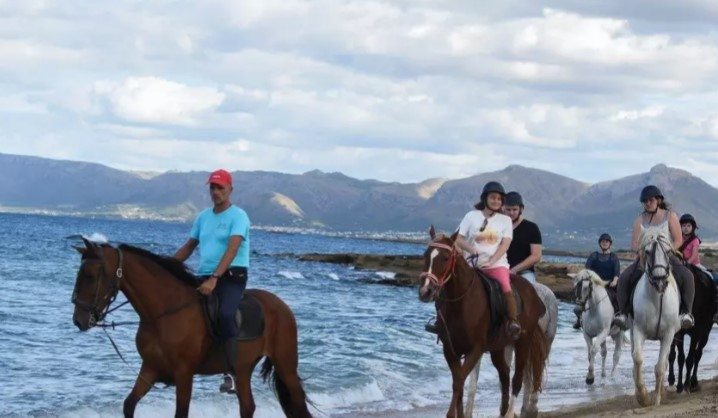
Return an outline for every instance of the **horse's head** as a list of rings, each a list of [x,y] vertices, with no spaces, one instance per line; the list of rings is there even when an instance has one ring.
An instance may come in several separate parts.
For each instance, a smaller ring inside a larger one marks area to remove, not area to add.
[[[118,293],[120,280],[122,276],[121,258],[117,260],[116,268],[112,271],[104,255],[105,249],[110,247],[95,244],[83,238],[86,247],[74,247],[82,255],[80,267],[78,271],[71,301],[75,306],[73,317],[73,323],[82,331],[86,331],[99,323],[105,317],[107,309]]]
[[[672,250],[672,246],[670,240],[663,234],[657,234],[649,233],[643,235],[640,242],[639,251],[640,262],[641,266],[648,276],[651,282],[658,291],[662,291],[666,288],[671,271],[669,255]]]
[[[461,256],[454,246],[457,233],[449,237],[442,235],[437,236],[432,225],[430,231],[430,235],[432,240],[424,253],[424,267],[420,276],[419,299],[423,302],[429,302],[435,300],[443,287],[453,274],[454,266],[456,265],[457,259]]]
[[[573,279],[574,289],[574,300],[577,305],[584,306],[591,297],[593,293],[594,286],[604,286],[603,282],[597,274],[591,270],[587,269],[583,269],[577,273],[569,273],[568,275]]]

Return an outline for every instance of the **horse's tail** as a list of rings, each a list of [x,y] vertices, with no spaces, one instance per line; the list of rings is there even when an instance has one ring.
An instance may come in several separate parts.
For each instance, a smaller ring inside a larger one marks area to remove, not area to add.
[[[312,417],[308,409],[307,404],[314,404],[307,398],[301,383],[301,378],[298,378],[299,383],[296,392],[298,398],[295,403],[292,400],[292,394],[288,386],[277,373],[270,358],[266,357],[262,365],[260,375],[266,384],[271,376],[273,387],[282,409],[285,415],[292,418],[308,418]]]
[[[549,348],[545,333],[537,326],[532,333],[530,346],[528,367],[525,373],[531,373],[533,378],[533,388],[526,388],[526,390],[537,391],[541,391],[542,389],[544,373],[545,371],[548,358]]]

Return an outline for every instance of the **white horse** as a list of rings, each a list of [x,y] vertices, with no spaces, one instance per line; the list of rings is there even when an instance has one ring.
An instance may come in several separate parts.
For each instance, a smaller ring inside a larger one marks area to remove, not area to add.
[[[540,283],[533,283],[539,297],[546,307],[546,311],[543,316],[539,319],[539,325],[543,331],[547,342],[547,349],[546,356],[548,357],[557,330],[558,308],[558,302],[553,292],[546,286]],[[531,392],[528,388],[533,388],[533,372],[530,367],[526,367],[523,377],[524,396],[521,411],[521,417],[534,417],[538,415],[538,392]],[[467,393],[467,398],[465,406],[465,416],[470,417],[472,416],[481,362],[480,359],[469,377],[469,385]],[[510,346],[505,349],[505,353],[507,364],[512,365],[513,361],[513,346]],[[513,408],[514,398],[512,395],[506,416],[513,416]]]
[[[583,333],[587,346],[589,366],[586,378],[586,384],[590,385],[594,383],[594,362],[596,354],[601,347],[602,363],[601,377],[605,379],[606,369],[607,346],[606,341],[609,335],[614,342],[613,366],[611,372],[612,377],[615,372],[620,358],[622,341],[624,337],[622,331],[617,327],[611,325],[614,314],[614,310],[605,286],[605,282],[594,272],[588,269],[584,269],[576,274],[569,274],[574,280],[574,288],[576,292],[576,302],[583,310],[581,317]]]
[[[637,399],[640,405],[645,407],[651,403],[642,375],[643,358],[642,352],[645,339],[660,341],[659,357],[654,369],[655,375],[655,396],[653,404],[659,406],[665,391],[664,381],[668,363],[667,358],[674,335],[680,328],[679,308],[680,296],[676,282],[670,267],[669,253],[673,250],[668,238],[661,234],[646,233],[641,238],[639,251],[640,263],[644,273],[636,286],[633,301],[633,319],[631,328],[632,355],[634,363],[633,372]]]

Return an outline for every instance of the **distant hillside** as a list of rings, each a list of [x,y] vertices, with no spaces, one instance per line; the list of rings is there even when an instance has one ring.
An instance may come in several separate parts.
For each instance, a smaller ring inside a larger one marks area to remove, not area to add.
[[[317,170],[298,175],[261,171],[232,173],[236,184],[232,200],[246,208],[254,224],[322,228],[343,231],[423,231],[432,223],[446,231],[454,229],[463,215],[477,201],[483,184],[490,180],[499,180],[509,190],[521,191],[526,205],[526,216],[538,222],[550,242],[559,247],[592,245],[599,232],[608,231],[617,237],[616,246],[628,246],[628,230],[633,219],[641,209],[637,196],[645,184],[657,184],[679,213],[690,212],[699,220],[701,236],[711,239],[718,235],[718,190],[690,173],[659,164],[648,172],[592,185],[550,172],[514,165],[501,170],[461,179],[433,179],[407,184],[355,179],[339,173],[325,173]],[[207,172],[134,173],[113,169],[99,164],[0,154],[0,208],[22,211],[38,210],[63,213],[190,220],[201,209],[209,204],[206,185]]]

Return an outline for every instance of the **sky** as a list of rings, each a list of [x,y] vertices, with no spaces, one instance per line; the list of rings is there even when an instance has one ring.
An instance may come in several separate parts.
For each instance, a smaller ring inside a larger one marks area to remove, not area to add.
[[[0,0],[0,152],[96,162],[122,169],[149,171],[232,169],[302,173],[313,169],[387,181],[414,182],[434,177],[459,178],[516,164],[548,170],[591,183],[646,171],[659,162],[687,170],[718,186],[718,2],[710,0],[653,0],[473,1],[404,0],[348,1],[337,0],[85,1]]]

